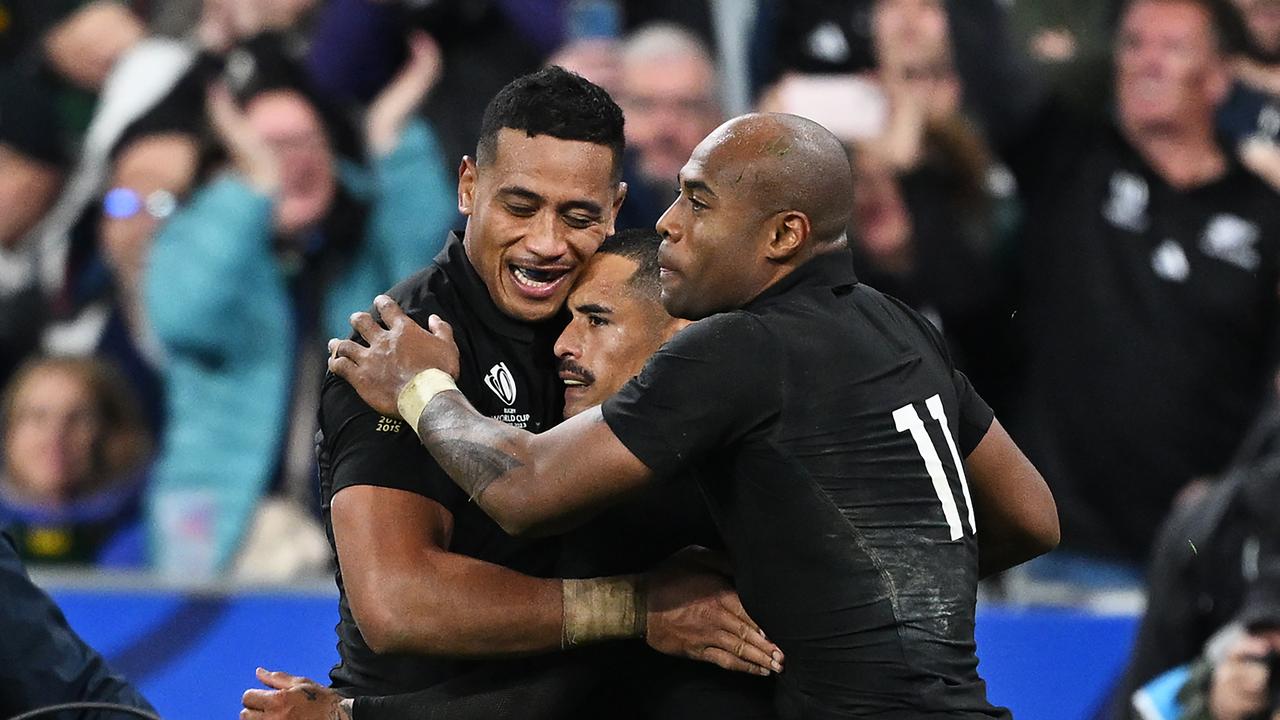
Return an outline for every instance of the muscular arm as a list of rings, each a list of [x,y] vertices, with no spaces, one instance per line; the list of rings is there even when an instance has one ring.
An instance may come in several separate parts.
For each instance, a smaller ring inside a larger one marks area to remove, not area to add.
[[[441,504],[407,491],[371,486],[352,486],[337,492],[332,501],[333,530],[339,561],[353,614],[366,642],[377,653],[404,652],[451,656],[496,656],[534,653],[559,649],[561,638],[561,581],[528,577],[507,568],[448,551],[454,519]]]
[[[418,420],[418,432],[425,446],[450,477],[509,534],[552,534],[579,524],[593,513],[624,498],[627,494],[645,485],[651,478],[650,470],[620,442],[604,421],[600,408],[593,408],[544,433],[535,435],[478,414],[458,391],[436,394]]]
[[[997,573],[1052,550],[1059,542],[1059,526],[1055,502],[1041,475],[1019,449],[998,421],[992,421],[991,426],[965,462],[970,479],[979,531],[979,567],[982,578]]]

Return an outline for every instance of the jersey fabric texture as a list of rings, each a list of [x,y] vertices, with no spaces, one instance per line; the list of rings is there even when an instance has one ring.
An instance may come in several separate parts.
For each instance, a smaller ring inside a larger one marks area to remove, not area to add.
[[[604,418],[618,438],[659,477],[690,471],[697,477],[735,567],[737,587],[745,607],[787,655],[787,671],[780,675],[775,701],[781,717],[981,718],[1009,716],[989,704],[978,672],[973,631],[978,558],[972,510],[960,460],[976,446],[992,422],[992,412],[952,363],[936,328],[903,304],[855,281],[848,252],[836,250],[805,263],[740,310],[715,315],[692,325],[659,350],[640,374],[604,405]]]
[[[553,344],[564,324],[563,317],[535,325],[509,318],[498,309],[466,255],[461,240],[455,234],[432,266],[400,283],[388,293],[417,322],[425,327],[429,314],[437,314],[452,325],[462,361],[457,386],[479,412],[536,433],[557,424],[562,415],[563,389],[555,370]],[[552,577],[557,556],[558,540],[525,540],[509,537],[455,486],[405,423],[383,417],[364,403],[346,381],[330,373],[325,380],[321,398],[318,452],[324,517],[331,545],[333,537],[330,509],[333,495],[352,485],[370,485],[414,492],[438,503],[453,515],[454,529],[449,551],[501,565],[532,576]],[[356,694],[395,694],[426,688],[458,675],[480,669],[485,662],[400,654],[377,654],[369,649],[352,617],[339,568],[336,576],[340,594],[339,663],[330,673],[334,686]]]

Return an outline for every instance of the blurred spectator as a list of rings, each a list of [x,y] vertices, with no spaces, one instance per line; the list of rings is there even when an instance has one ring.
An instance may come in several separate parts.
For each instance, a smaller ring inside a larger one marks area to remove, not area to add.
[[[18,372],[5,390],[0,412],[3,434],[3,474],[0,478],[0,521],[16,538],[18,550],[25,559],[36,562],[136,566],[144,561],[139,499],[144,488],[144,467],[150,451],[149,435],[126,384],[111,367],[92,359],[47,358],[31,360]]]
[[[990,178],[998,171],[984,139],[963,108],[964,87],[954,67],[950,23],[942,1],[881,0],[873,3],[870,21],[874,69],[857,75],[785,76],[762,100],[762,109],[792,112],[816,119],[843,136],[849,144],[857,178],[851,243],[860,280],[902,299],[927,315],[946,335],[959,362],[997,408],[1003,406],[1009,383],[1009,355],[999,352],[1008,334],[1008,313],[1002,310],[1005,289],[997,254],[999,199],[992,194]]]
[[[1191,480],[1221,472],[1265,399],[1273,371],[1280,273],[1280,199],[1214,140],[1214,116],[1231,83],[1210,0],[1132,0],[1123,13],[1116,46],[1116,125],[1090,126],[1050,104],[1042,121],[1011,158],[1027,205],[1023,319],[1031,357],[1018,436],[1052,487],[1062,520],[1062,550],[1025,567],[1030,578],[1135,587],[1157,531],[1175,497]]]
[[[898,173],[877,153],[868,149],[851,149],[855,185],[850,244],[859,280],[900,299],[920,311],[945,334],[952,356],[997,408],[1009,403],[1013,358],[1000,350],[1010,342],[1007,312],[1003,311],[1006,287],[993,236],[994,201],[987,194],[985,156],[942,136],[929,141],[930,150],[917,168]]]
[[[1280,656],[1280,556],[1271,555],[1253,559],[1258,574],[1248,587],[1243,608],[1231,624],[1218,631],[1206,644],[1204,653],[1192,663],[1169,670],[1142,687],[1132,698],[1131,709],[1134,720],[1277,720],[1280,716],[1280,685],[1272,675],[1280,666],[1276,658]]]
[[[1015,0],[1009,4],[1009,26],[1018,45],[1017,50],[1034,61],[1036,69],[1045,74],[1053,92],[1084,113],[1102,113],[1109,95],[1105,78],[1109,69],[1113,33],[1120,4],[1119,0]]]
[[[0,94],[0,138],[0,212],[0,248],[11,248],[34,226],[56,197],[62,176],[87,125],[96,96],[119,57],[144,38],[145,26],[124,4],[111,0],[98,0],[72,12],[45,32],[40,41],[18,65],[6,69]]]
[[[58,0],[46,3],[24,2],[2,8],[13,12],[14,34],[11,47],[16,57],[13,63],[0,65],[0,382],[36,347],[44,315],[42,271],[46,270],[38,245],[29,235],[56,199],[93,108],[94,98],[118,58],[142,39],[144,29],[140,21],[123,4],[102,0],[79,7],[75,0]]]
[[[878,59],[873,40],[877,13],[926,17],[936,12],[944,18],[956,72],[967,92],[964,100],[988,139],[998,145],[1025,123],[1028,113],[1034,110],[1037,88],[1019,53],[1012,49],[1003,4],[994,0],[772,0],[761,0],[756,22],[752,72],[755,88],[766,89],[789,75],[814,76],[849,74],[865,75],[875,68]],[[864,106],[875,101],[857,88],[844,91],[825,85],[813,87],[814,94],[824,94],[835,115],[868,113]],[[931,51],[930,44],[937,36],[937,21],[927,24],[902,26],[901,35],[920,50]]]
[[[1147,606],[1128,666],[1114,696],[1113,717],[1128,717],[1134,692],[1168,670],[1191,662],[1216,632],[1237,617],[1244,606],[1247,588],[1259,574],[1259,557],[1275,554],[1270,548],[1280,548],[1280,531],[1275,522],[1275,511],[1280,505],[1280,405],[1275,400],[1242,444],[1235,461],[1219,482],[1201,495],[1179,505],[1161,529],[1147,576]]]
[[[620,214],[620,225],[633,227],[652,227],[673,199],[677,186],[677,175],[696,145],[724,120],[717,96],[719,85],[716,68],[707,47],[692,33],[672,24],[656,23],[638,29],[623,41],[620,52],[620,77],[616,91],[617,101],[624,111],[628,154],[625,176],[628,186],[628,195]]]
[[[150,426],[158,430],[164,426],[163,388],[160,377],[164,353],[149,324],[142,297],[143,278],[154,233],[191,191],[202,161],[199,137],[181,122],[170,125],[168,120],[152,117],[132,126],[113,153],[111,174],[97,204],[87,209],[77,231],[76,243],[87,247],[72,247],[69,260],[67,297],[63,301],[74,304],[76,314],[46,330],[45,348],[61,354],[95,355],[109,359],[125,372],[143,407]]]
[[[152,550],[161,571],[201,577],[228,567],[235,550],[286,559],[277,569],[282,575],[295,571],[285,547],[299,532],[299,513],[281,513],[282,522],[258,527],[246,538],[256,504],[275,478],[291,495],[309,500],[314,489],[313,440],[318,389],[325,366],[324,340],[348,333],[347,317],[400,278],[431,261],[455,216],[453,193],[440,165],[439,148],[428,126],[408,118],[439,75],[439,55],[429,37],[418,36],[405,69],[380,95],[366,115],[365,141],[373,158],[370,173],[339,156],[340,135],[291,65],[263,46],[229,55],[228,76],[237,83],[240,106],[221,85],[209,94],[209,118],[235,168],[200,188],[158,231],[143,284],[144,307],[168,357],[165,373],[169,423],[148,509]],[[323,536],[304,538],[307,547],[294,561],[328,560]],[[263,572],[261,564],[249,562],[247,572]]]
[[[1241,26],[1239,47],[1232,64],[1236,85],[1219,114],[1219,130],[1231,140],[1241,143],[1241,158],[1246,165],[1280,191],[1280,0],[1233,0]]]

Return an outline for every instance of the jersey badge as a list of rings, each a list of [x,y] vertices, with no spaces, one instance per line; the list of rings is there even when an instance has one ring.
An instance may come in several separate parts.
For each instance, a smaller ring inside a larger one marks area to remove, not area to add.
[[[1154,251],[1152,255],[1152,267],[1157,276],[1172,282],[1184,282],[1188,279],[1190,272],[1190,265],[1187,257],[1181,246],[1171,239],[1165,239]]]
[[[1136,233],[1144,232],[1148,226],[1147,210],[1149,201],[1149,188],[1147,182],[1142,177],[1126,171],[1117,171],[1112,176],[1110,182],[1110,196],[1103,210],[1104,216],[1113,226]]]
[[[485,385],[507,406],[513,405],[517,395],[517,390],[513,376],[504,362],[499,362],[490,369],[484,379]]]
[[[1261,256],[1257,248],[1260,231],[1256,224],[1233,214],[1222,213],[1214,216],[1206,226],[1200,241],[1200,249],[1206,255],[1249,271],[1257,270],[1261,261]]]

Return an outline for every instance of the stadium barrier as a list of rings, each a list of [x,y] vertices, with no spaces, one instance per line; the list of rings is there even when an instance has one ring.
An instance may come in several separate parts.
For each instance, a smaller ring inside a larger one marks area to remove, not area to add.
[[[223,720],[237,716],[242,691],[255,685],[254,670],[258,665],[324,680],[336,657],[336,595],[330,579],[300,585],[264,588],[222,586],[184,587],[158,585],[150,578],[34,573],[38,583],[50,590],[74,628],[138,686],[167,720]],[[979,610],[977,632],[981,671],[987,680],[991,701],[1009,706],[1017,718],[1028,720],[1088,720],[1108,694],[1130,647],[1136,627],[1135,615],[1101,615],[1073,609],[1020,608],[984,603]]]

